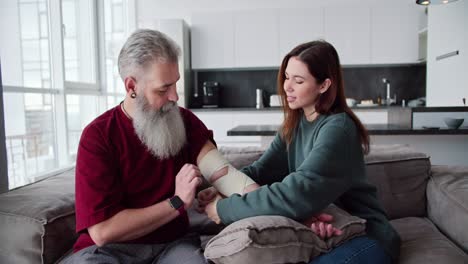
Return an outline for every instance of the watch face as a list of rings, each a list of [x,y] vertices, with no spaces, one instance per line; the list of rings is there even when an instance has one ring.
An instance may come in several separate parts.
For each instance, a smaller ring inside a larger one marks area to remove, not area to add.
[[[183,201],[177,196],[172,197],[170,200],[169,199],[171,205],[174,209],[178,209],[184,205]]]

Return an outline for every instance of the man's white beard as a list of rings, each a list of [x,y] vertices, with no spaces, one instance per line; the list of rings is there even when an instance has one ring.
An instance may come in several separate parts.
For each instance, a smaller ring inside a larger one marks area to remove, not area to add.
[[[181,113],[176,103],[170,102],[163,106],[161,109],[157,110],[152,109],[145,97],[141,94],[136,96],[136,105],[134,114],[133,123],[137,136],[150,151],[152,154],[161,159],[165,159],[177,155],[186,142],[186,136],[185,127]]]

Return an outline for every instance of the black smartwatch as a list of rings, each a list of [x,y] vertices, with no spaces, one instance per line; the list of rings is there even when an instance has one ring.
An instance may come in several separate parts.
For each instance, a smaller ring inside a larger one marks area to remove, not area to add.
[[[169,199],[169,204],[170,204],[172,208],[177,209],[175,210],[179,211],[180,215],[181,215],[186,212],[185,211],[184,203],[179,196],[176,195]]]

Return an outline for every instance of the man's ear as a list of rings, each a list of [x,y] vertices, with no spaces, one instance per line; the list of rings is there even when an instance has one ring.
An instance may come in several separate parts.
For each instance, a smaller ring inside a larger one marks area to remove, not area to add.
[[[320,87],[320,90],[319,90],[321,94],[325,93],[328,90],[332,83],[330,79],[328,78],[324,80]]]
[[[134,77],[128,76],[127,76],[124,81],[125,87],[127,94],[130,93],[134,93],[136,88],[136,81]]]

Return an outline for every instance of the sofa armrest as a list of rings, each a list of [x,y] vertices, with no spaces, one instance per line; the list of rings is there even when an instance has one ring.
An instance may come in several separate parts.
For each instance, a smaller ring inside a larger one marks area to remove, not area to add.
[[[468,253],[468,232],[466,232],[466,223],[468,223],[468,167],[452,166],[432,166],[432,171],[430,179],[427,186],[427,204],[428,216],[437,226],[445,234]]]
[[[71,248],[77,237],[75,232],[74,183],[74,169],[70,169],[52,177],[0,194],[0,236],[2,240],[0,244],[0,263],[53,263]]]

